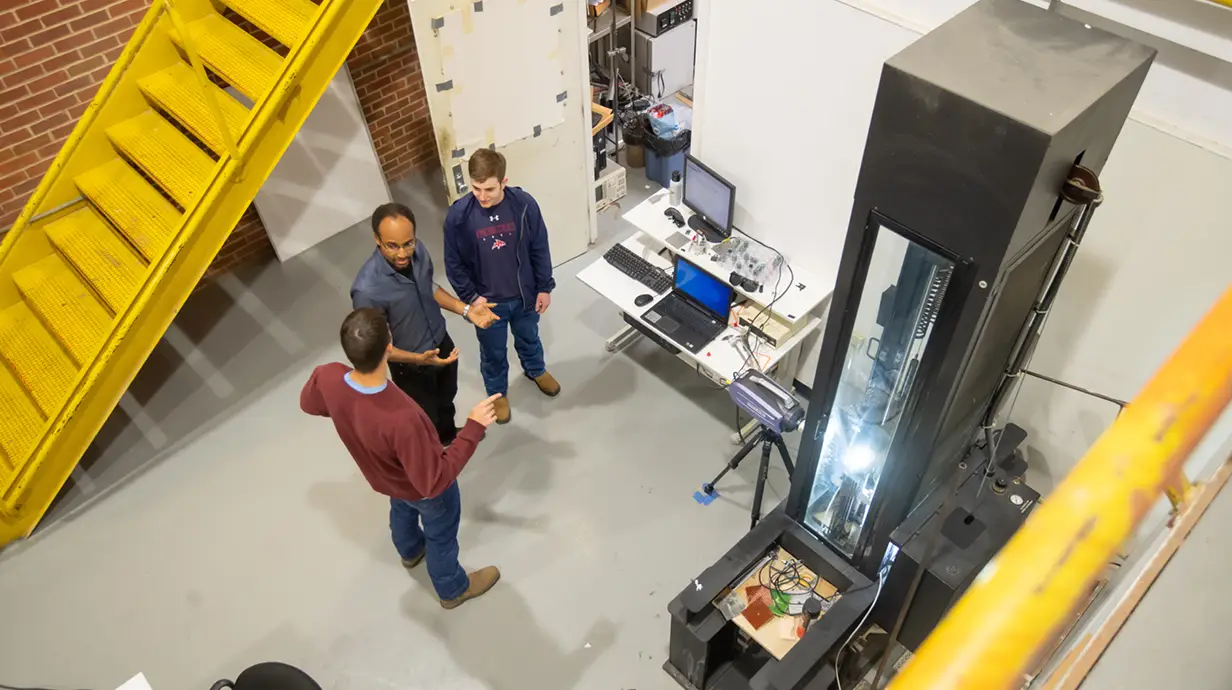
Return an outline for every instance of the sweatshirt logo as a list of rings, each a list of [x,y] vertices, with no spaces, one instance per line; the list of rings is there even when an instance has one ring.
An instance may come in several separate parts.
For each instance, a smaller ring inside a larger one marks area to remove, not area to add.
[[[500,220],[499,215],[500,214],[489,215],[490,222],[494,223]]]
[[[492,250],[496,250],[502,248],[506,246],[506,242],[498,238],[493,241],[491,248]]]

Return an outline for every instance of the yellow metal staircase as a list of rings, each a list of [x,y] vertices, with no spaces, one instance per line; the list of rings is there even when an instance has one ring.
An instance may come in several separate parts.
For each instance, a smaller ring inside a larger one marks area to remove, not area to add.
[[[200,278],[381,4],[379,0],[156,0],[17,221],[0,244],[0,546],[31,532]],[[219,84],[227,84],[249,103],[242,103]]]

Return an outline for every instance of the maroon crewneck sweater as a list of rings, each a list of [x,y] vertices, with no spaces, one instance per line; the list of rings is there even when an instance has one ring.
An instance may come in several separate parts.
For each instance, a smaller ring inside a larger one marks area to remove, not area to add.
[[[343,442],[372,488],[379,493],[394,498],[413,501],[437,496],[452,484],[471,457],[486,433],[483,426],[469,418],[449,449],[443,449],[435,428],[424,411],[405,393],[389,382],[380,391],[356,390],[345,378],[350,368],[340,362],[317,366],[301,393],[300,406],[305,413],[330,418]]]

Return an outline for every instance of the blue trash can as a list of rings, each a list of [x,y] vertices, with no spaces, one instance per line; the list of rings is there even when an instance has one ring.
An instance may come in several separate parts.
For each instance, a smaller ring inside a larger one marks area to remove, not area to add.
[[[666,156],[662,156],[647,147],[645,152],[646,174],[648,178],[657,182],[664,187],[668,187],[670,183],[672,172],[680,172],[683,178],[685,158],[688,148],[677,153]]]
[[[661,138],[651,133],[646,137],[645,146],[646,171],[647,177],[665,187],[669,186],[671,178],[673,172],[679,172],[683,175],[685,157],[690,148],[691,138],[691,132],[685,129],[670,139]]]

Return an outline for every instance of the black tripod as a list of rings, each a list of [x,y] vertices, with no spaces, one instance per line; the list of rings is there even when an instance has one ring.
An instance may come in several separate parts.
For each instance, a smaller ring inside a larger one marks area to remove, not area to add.
[[[729,461],[722,471],[712,481],[702,485],[702,491],[707,495],[714,493],[714,486],[730,471],[735,469],[760,441],[761,447],[761,456],[751,512],[751,529],[756,526],[761,516],[761,508],[765,486],[767,480],[772,446],[777,446],[778,450],[789,476],[794,473],[794,467],[788,450],[779,433],[763,424],[758,431]]]

